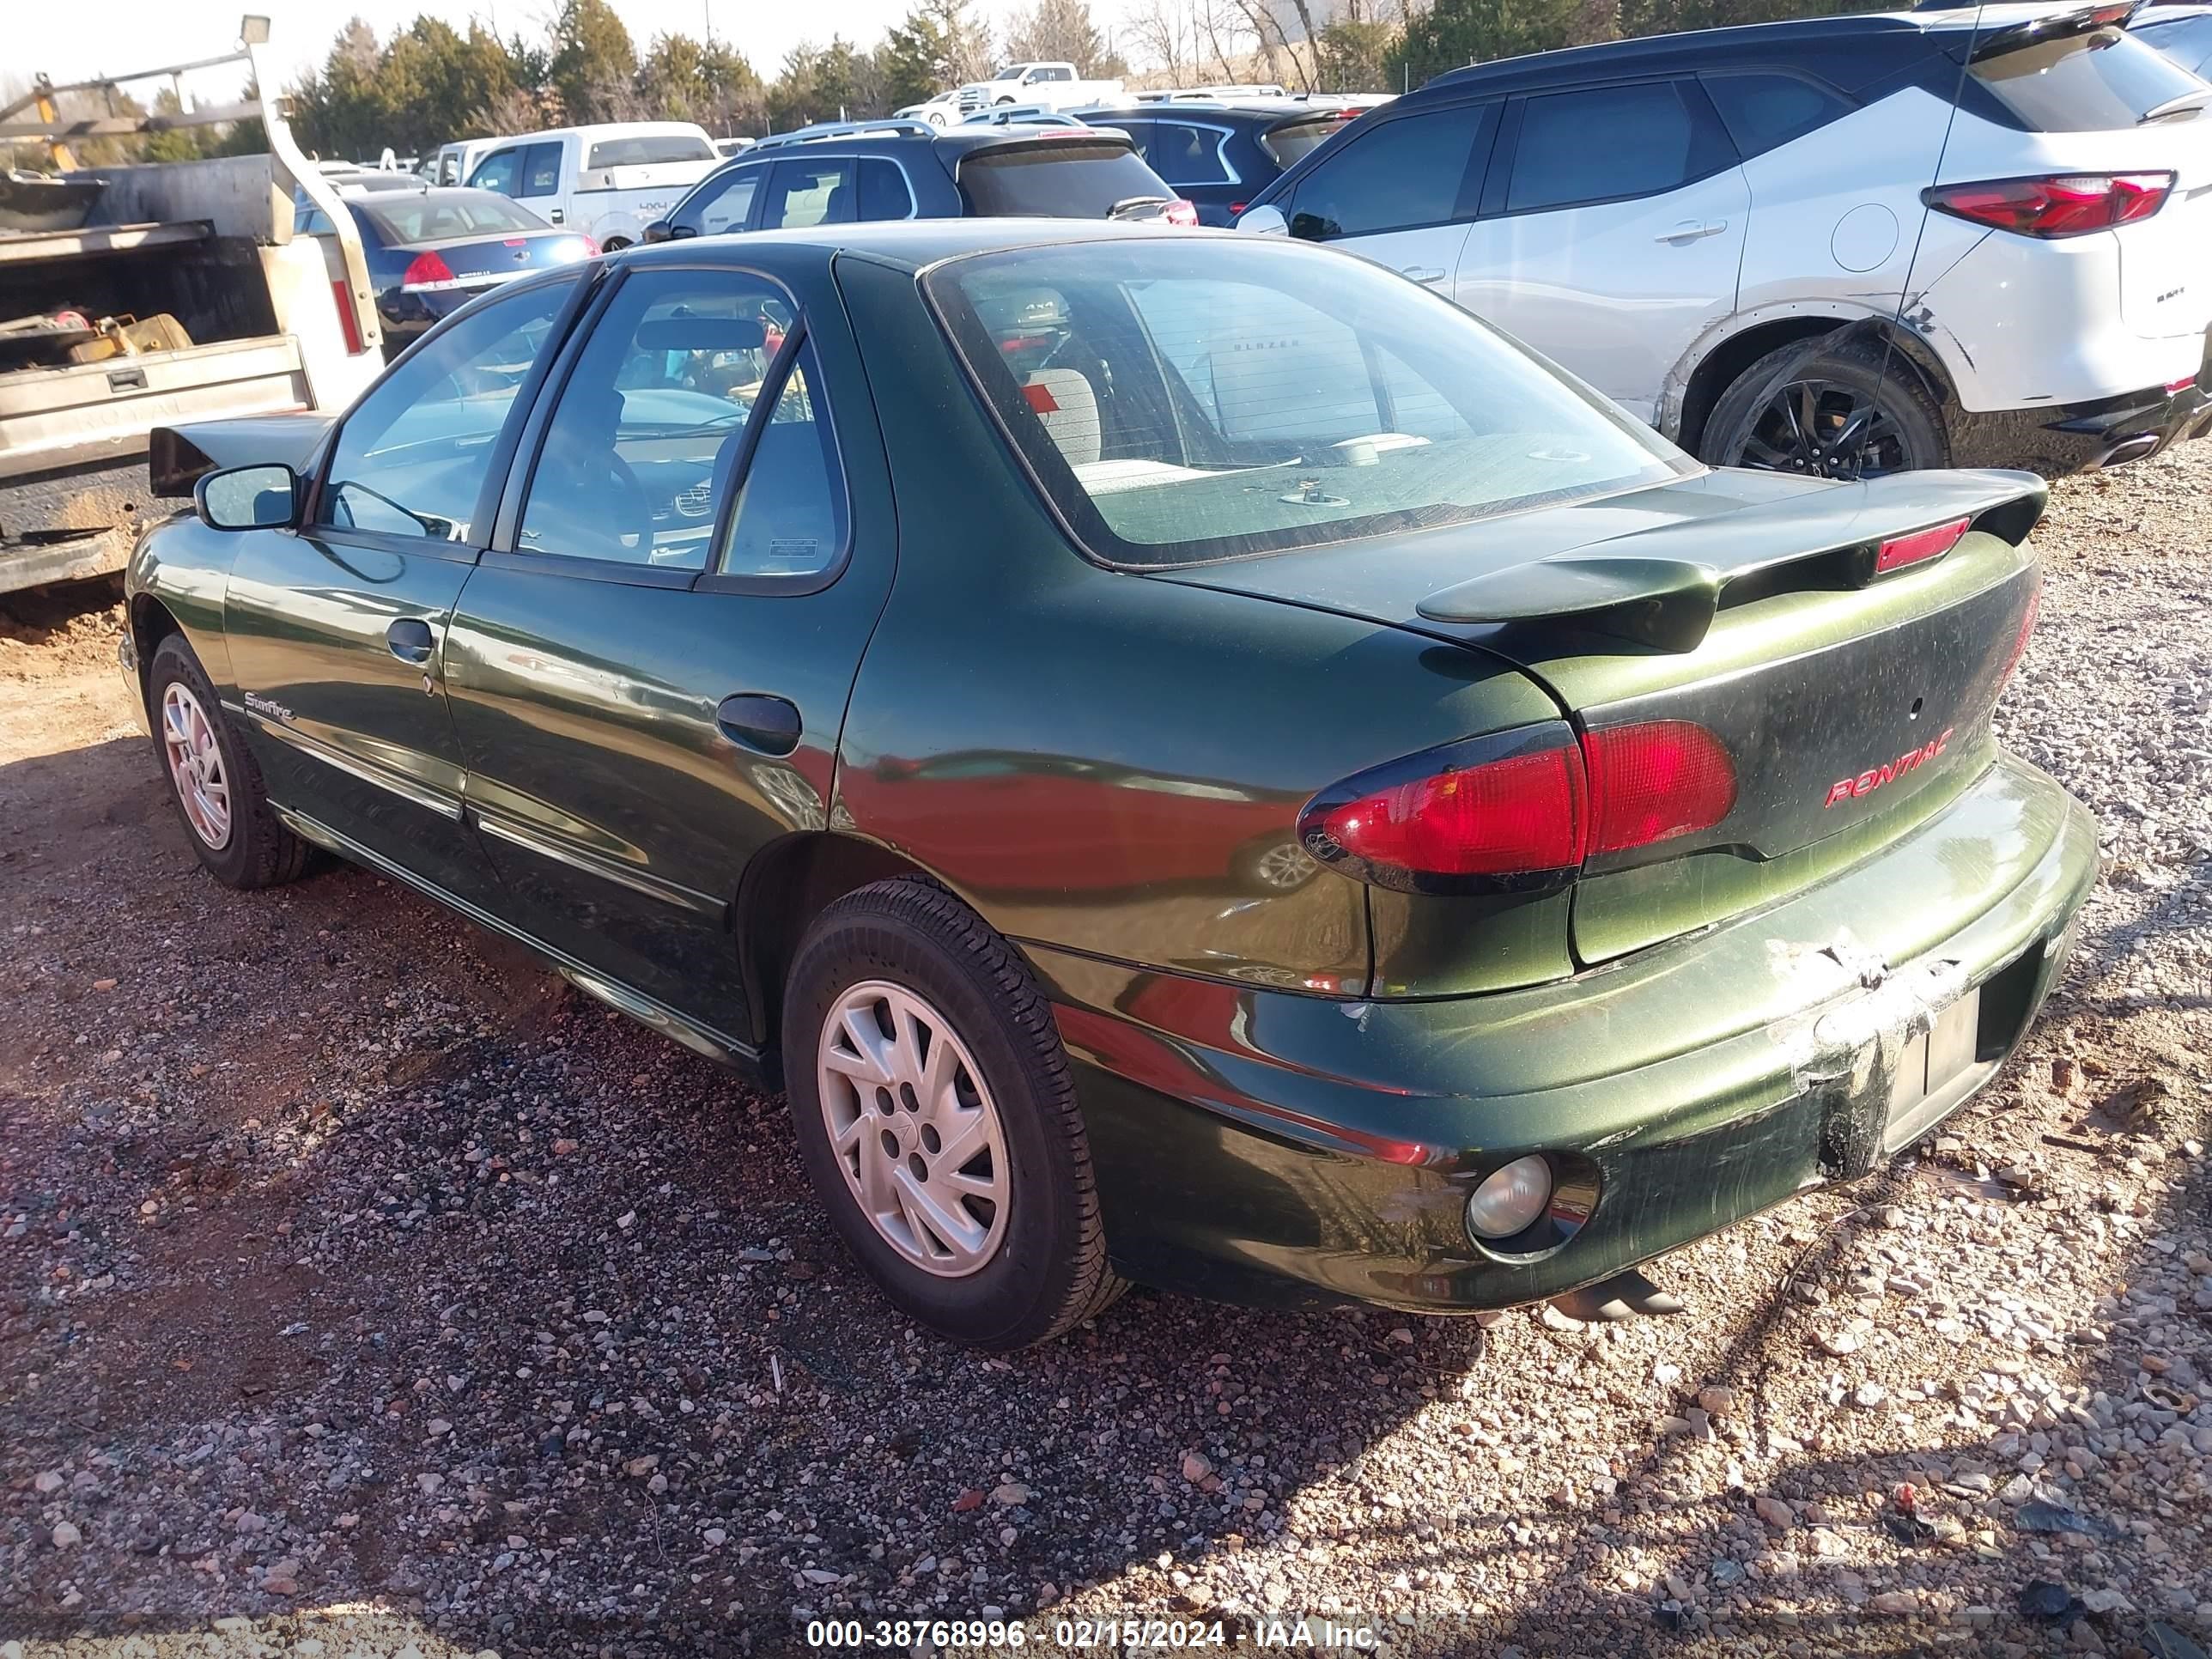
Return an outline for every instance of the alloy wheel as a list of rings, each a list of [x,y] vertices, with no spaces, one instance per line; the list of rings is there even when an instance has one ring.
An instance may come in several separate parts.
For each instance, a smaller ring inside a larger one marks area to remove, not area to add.
[[[173,783],[188,822],[196,835],[210,851],[221,852],[228,843],[232,834],[231,795],[220,749],[209,718],[196,696],[185,684],[173,682],[164,690],[161,703],[161,737]]]
[[[818,1093],[831,1147],[850,1194],[880,1236],[911,1264],[941,1278],[965,1277],[989,1264],[1005,1237],[1011,1181],[1003,1128],[993,1096],[969,1051],[940,1012],[908,989],[872,980],[853,986],[835,1000],[823,1022],[817,1048]]]
[[[1300,888],[1316,872],[1319,865],[1297,842],[1287,841],[1270,848],[1260,854],[1252,867],[1259,884],[1273,890],[1288,892]]]
[[[1735,454],[1728,458],[1728,464],[1830,478],[1872,478],[1925,464],[1912,454],[1908,437],[1893,414],[1854,386],[1815,378],[1793,381],[1782,386],[1746,424]]]

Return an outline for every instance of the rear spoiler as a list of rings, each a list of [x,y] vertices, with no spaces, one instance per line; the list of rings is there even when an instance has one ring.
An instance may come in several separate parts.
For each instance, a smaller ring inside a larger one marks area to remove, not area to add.
[[[2144,0],[2112,0],[2109,3],[2053,13],[1980,33],[1973,42],[1969,62],[1984,62],[2045,40],[2091,33],[2105,27],[2125,28]]]
[[[1668,652],[1693,651],[1705,640],[1729,586],[1792,566],[1796,586],[1864,586],[1875,578],[1877,550],[1883,540],[1967,519],[1970,530],[1987,531],[2018,545],[2040,518],[2049,493],[2046,483],[2033,473],[1984,471],[1911,472],[1845,483],[1710,518],[1667,524],[1473,579],[1429,595],[1415,609],[1425,620],[1455,623],[1571,622],[1580,629]]]
[[[199,478],[211,472],[256,463],[283,464],[304,471],[318,445],[334,422],[334,414],[301,412],[236,417],[151,428],[149,438],[148,466],[150,491],[159,498],[190,498]]]

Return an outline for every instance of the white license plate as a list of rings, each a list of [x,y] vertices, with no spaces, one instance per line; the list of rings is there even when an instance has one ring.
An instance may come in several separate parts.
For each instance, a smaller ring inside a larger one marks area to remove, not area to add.
[[[1918,1109],[1975,1064],[1978,1034],[1979,990],[1971,990],[1937,1014],[1929,1031],[1914,1038],[1905,1048],[1893,1079],[1885,1141],[1892,1152],[1916,1138],[1926,1128],[1925,1114]]]

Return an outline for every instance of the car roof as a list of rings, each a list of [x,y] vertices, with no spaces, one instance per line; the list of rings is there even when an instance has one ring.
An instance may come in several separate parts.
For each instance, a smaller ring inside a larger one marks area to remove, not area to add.
[[[1248,100],[1162,100],[1127,106],[1086,106],[1073,112],[1090,124],[1112,125],[1119,120],[1150,120],[1176,118],[1243,127],[1263,128],[1305,119],[1330,119],[1346,107],[1319,98],[1309,104],[1255,97]]]
[[[1120,136],[1079,121],[1069,125],[1040,125],[1026,128],[1020,124],[960,125],[937,130],[920,122],[907,122],[903,131],[895,121],[854,125],[854,130],[793,141],[789,135],[765,139],[726,160],[726,166],[810,155],[877,152],[923,145],[957,156],[969,150],[1006,145],[1033,135],[1041,142],[1121,143]]]
[[[1654,35],[1527,54],[1453,70],[1438,76],[1390,106],[1419,106],[1443,93],[1514,89],[1522,84],[1547,84],[1571,75],[1626,73],[1688,62],[1712,64],[1732,62],[1786,63],[1785,55],[1822,46],[1917,46],[1933,34],[2001,27],[2086,9],[2081,3],[2007,3],[1802,18]]]
[[[573,136],[586,141],[610,136],[676,134],[706,137],[704,129],[695,123],[678,121],[635,121],[595,124],[507,135],[481,142],[498,145],[546,141]]]
[[[607,258],[642,266],[663,263],[696,264],[709,260],[740,266],[753,264],[764,250],[808,251],[827,256],[843,253],[864,256],[896,268],[918,271],[940,261],[978,253],[1097,241],[1164,240],[1184,245],[1195,239],[1237,239],[1242,246],[1252,241],[1232,232],[1077,219],[976,217],[849,222],[811,228],[756,231],[735,237],[702,237],[625,249]]]

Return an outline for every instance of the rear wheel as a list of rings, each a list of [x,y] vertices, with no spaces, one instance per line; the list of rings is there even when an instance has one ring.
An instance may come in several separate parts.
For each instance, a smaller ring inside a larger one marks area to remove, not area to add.
[[[1915,372],[1879,344],[1852,343],[1813,356],[1790,370],[1778,386],[1771,384],[1801,346],[1786,346],[1755,362],[1723,392],[1706,423],[1699,447],[1700,459],[1716,465],[1747,467],[1833,478],[1866,477],[1948,465],[1949,447],[1942,411],[1923,388]]]
[[[1024,962],[965,905],[933,884],[906,878],[867,886],[829,907],[811,927],[790,973],[785,1020],[790,1103],[803,1160],[840,1236],[898,1307],[943,1335],[978,1347],[1008,1351],[1055,1337],[1109,1304],[1122,1287],[1107,1263],[1102,1219],[1069,1066],[1046,1000]]]
[[[279,821],[267,799],[253,757],[227,720],[201,665],[183,635],[171,633],[158,644],[149,665],[147,695],[155,748],[198,857],[216,878],[234,888],[249,890],[294,880],[307,868],[310,848]]]
[[[611,253],[621,251],[631,245],[631,239],[617,235],[607,239],[602,245],[602,252]]]

